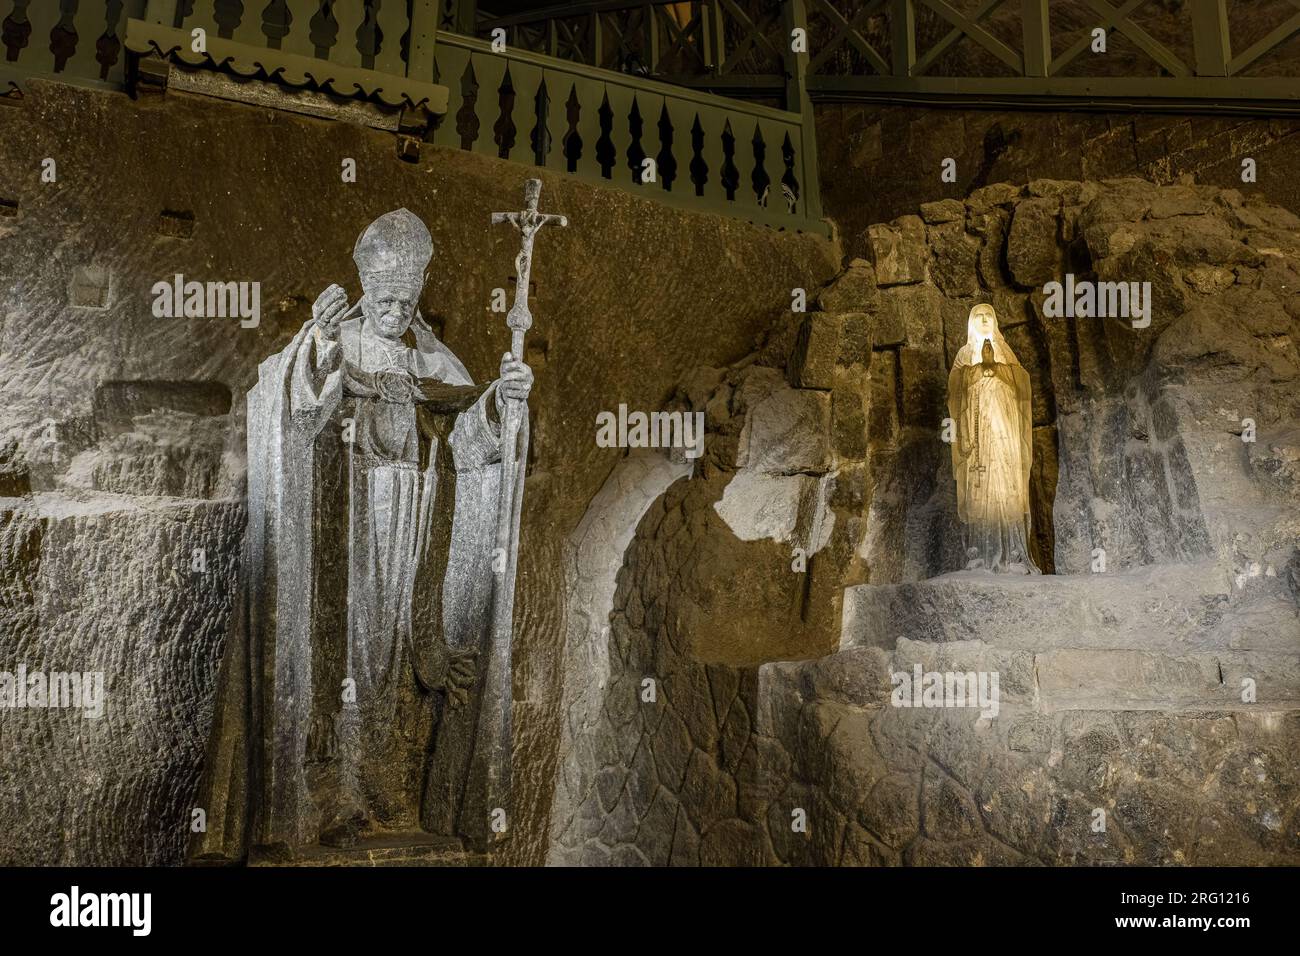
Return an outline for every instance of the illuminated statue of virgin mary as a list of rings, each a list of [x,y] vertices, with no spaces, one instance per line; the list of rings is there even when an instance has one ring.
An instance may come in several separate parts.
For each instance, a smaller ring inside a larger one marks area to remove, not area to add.
[[[965,568],[1024,574],[1040,574],[1029,552],[1030,517],[1029,480],[1032,457],[1031,385],[1028,375],[998,329],[995,311],[990,304],[974,305],[968,316],[968,339],[954,360],[948,383],[948,409],[957,431],[952,443],[952,460],[957,492],[958,514],[964,526]]]

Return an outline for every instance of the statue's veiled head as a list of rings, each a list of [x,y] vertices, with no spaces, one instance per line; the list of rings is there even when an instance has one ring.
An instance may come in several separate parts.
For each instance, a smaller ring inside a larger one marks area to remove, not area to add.
[[[986,303],[980,303],[972,307],[968,315],[968,334],[966,346],[959,354],[956,364],[968,364],[977,365],[986,363],[985,350],[991,348],[992,361],[1001,364],[1020,364],[998,327],[998,321],[994,307]]]
[[[392,339],[399,338],[411,324],[417,308],[433,246],[430,234],[421,220],[407,209],[403,208],[382,215],[369,225],[356,242],[353,254],[364,294],[361,305],[369,328],[381,336]]]
[[[989,304],[982,303],[974,306],[968,316],[968,342],[975,343],[991,342],[998,331],[995,309]]]

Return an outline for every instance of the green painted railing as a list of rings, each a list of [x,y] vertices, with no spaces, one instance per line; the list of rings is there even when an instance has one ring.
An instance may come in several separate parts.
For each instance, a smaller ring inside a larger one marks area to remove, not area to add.
[[[819,228],[816,177],[804,139],[812,134],[800,114],[737,101],[523,51],[491,52],[489,42],[452,34],[439,34],[436,57],[439,81],[450,89],[448,111],[434,132],[434,142],[534,164],[596,182],[611,183],[685,208],[725,213],[780,227]],[[646,181],[647,159],[653,160],[654,181]]]
[[[368,101],[403,113],[403,129],[422,128],[433,142],[550,169],[690,210],[730,215],[779,228],[827,231],[821,216],[811,113],[773,108],[570,61],[439,30],[456,2],[447,0],[0,0],[0,32],[7,53],[0,67],[0,83],[17,92],[26,78],[36,76],[122,88],[138,77],[166,78],[167,68],[216,70]]]
[[[144,16],[147,0],[82,0],[76,3],[65,0],[0,0],[0,42],[5,52],[0,61],[0,94],[13,92],[29,76],[56,75],[61,79],[83,85],[107,85],[120,88],[125,80],[125,29],[127,18]]]

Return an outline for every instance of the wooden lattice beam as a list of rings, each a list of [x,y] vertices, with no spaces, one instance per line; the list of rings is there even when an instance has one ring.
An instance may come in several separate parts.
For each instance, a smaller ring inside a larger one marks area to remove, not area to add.
[[[836,27],[836,32],[830,40],[820,46],[819,54],[810,60],[808,67],[809,73],[815,73],[833,54],[841,44],[848,42],[864,56],[876,71],[883,75],[889,74],[891,70],[889,63],[874,49],[858,29],[860,23],[883,8],[884,0],[868,4],[859,10],[851,19],[847,19],[827,0],[813,0],[812,5]]]
[[[736,64],[743,60],[753,46],[760,44],[768,49],[769,53],[779,60],[784,61],[783,51],[772,44],[764,31],[772,25],[772,18],[762,21],[761,26],[754,23],[742,9],[737,6],[734,0],[718,0],[722,9],[744,29],[744,35],[731,55],[722,66],[720,72],[725,73],[730,72]]]
[[[1024,62],[1021,56],[979,24],[976,19],[967,16],[951,6],[944,0],[917,0],[942,18],[953,25],[963,34],[1000,60],[1019,76],[1024,74]],[[913,76],[923,71],[919,61],[913,70]]]
[[[1149,0],[1129,0],[1118,8],[1113,8],[1104,0],[1084,0],[1101,18],[1101,22],[1096,26],[1107,31],[1114,29],[1128,37],[1134,44],[1174,77],[1189,77],[1192,72],[1187,65],[1130,19],[1131,15],[1146,4]],[[1090,33],[1073,44],[1052,63],[1051,74],[1056,75],[1082,52],[1090,47],[1092,41]]]
[[[959,40],[970,35],[963,27],[959,25],[950,30],[947,34],[934,44],[926,54],[918,59],[913,71],[914,75],[924,74],[931,66]],[[969,18],[971,22],[976,24],[1001,6],[1007,0],[982,0],[981,4]]]
[[[1250,66],[1261,57],[1300,32],[1300,13],[1297,13],[1237,56],[1228,61],[1226,73],[1230,76],[1237,75]]]
[[[666,25],[669,36],[668,55],[678,51],[696,60],[702,68],[708,68],[699,47],[688,43],[691,37],[702,32],[703,21],[697,12],[684,28],[678,26],[675,19],[662,7],[650,7],[659,21]],[[652,31],[654,28],[654,17],[652,17]],[[665,54],[661,51],[660,58]]]

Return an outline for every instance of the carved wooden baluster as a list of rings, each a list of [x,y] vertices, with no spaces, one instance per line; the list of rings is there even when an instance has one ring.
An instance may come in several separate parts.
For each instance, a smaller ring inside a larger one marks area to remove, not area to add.
[[[377,17],[376,0],[363,0],[364,15],[357,37],[357,43],[361,56],[362,66],[366,69],[373,69],[376,50],[379,37]]]
[[[654,160],[655,182],[650,184],[656,190],[660,189],[661,173],[659,155],[663,146],[659,124],[663,109],[664,96],[644,91],[637,94],[637,102],[643,119],[641,139],[641,146],[645,156]]]
[[[218,36],[225,39],[233,39],[235,30],[243,20],[243,9],[241,0],[213,0],[211,6],[213,19],[216,25],[216,31],[209,31],[209,39]],[[196,14],[207,4],[196,3]]]
[[[332,5],[326,0],[310,19],[309,24],[310,36],[315,56],[327,60],[333,60],[332,51],[338,43],[339,25],[333,11]]]
[[[31,47],[31,25],[26,16],[26,7],[30,0],[13,0],[4,18],[0,18],[0,34],[3,38],[5,49],[5,61],[26,63],[35,61],[23,58],[23,54]],[[7,93],[8,87],[0,82],[0,94]]]
[[[601,136],[599,110],[604,97],[604,83],[583,77],[571,77],[571,99],[566,101],[566,112],[572,109],[577,111],[576,133],[581,143],[581,153],[572,172],[583,179],[596,180],[601,178],[600,164],[597,155],[597,145]],[[574,107],[569,105],[570,100],[576,100]]]
[[[470,54],[467,49],[456,44],[451,39],[443,38],[437,44],[434,54],[434,72],[439,83],[448,89],[448,102],[447,113],[440,118],[434,131],[433,142],[439,146],[458,147],[462,144],[457,126],[457,118],[464,107],[464,92],[462,81],[470,63]]]
[[[736,202],[740,189],[740,172],[735,163],[736,153],[736,138],[729,117],[724,119],[721,137],[721,148],[722,156],[720,182],[722,187],[725,200],[732,203]]]
[[[790,133],[795,152],[794,167],[799,184],[800,207],[804,218],[815,224],[821,221],[822,211],[818,178],[819,174],[817,154],[815,146],[815,131],[806,119],[803,126],[792,126]]]
[[[676,142],[676,130],[667,106],[666,98],[660,98],[659,116],[656,123],[659,147],[655,155],[659,185],[665,191],[671,191],[678,177],[678,164],[674,150]]]
[[[125,58],[123,41],[126,23],[126,10],[124,0],[109,0],[105,5],[102,31],[94,45],[99,78],[114,84],[121,84],[125,82]]]
[[[380,34],[379,43],[374,62],[374,70],[399,77],[405,75],[405,66],[401,54],[401,38],[408,28],[409,23],[404,0],[378,0],[383,4],[379,7],[377,21]]]
[[[340,65],[350,67],[363,67],[363,55],[359,45],[359,33],[366,19],[368,9],[362,0],[355,0],[347,3],[336,3],[331,7],[339,26],[338,41],[330,52],[330,60]],[[340,93],[347,93],[351,90],[339,90]]]
[[[509,159],[511,152],[515,147],[518,139],[518,128],[514,120],[514,112],[519,101],[517,97],[509,64],[508,63],[497,91],[498,116],[493,126],[493,141],[497,148],[496,156],[501,159]]]
[[[271,0],[263,5],[260,15],[262,31],[265,45],[269,48],[279,50],[284,50],[284,41],[290,29],[289,20],[289,12],[287,0]],[[249,16],[249,12],[245,10],[245,20]]]
[[[691,158],[688,165],[689,175],[693,188],[693,192],[696,198],[704,198],[708,181],[713,174],[704,157],[704,150],[705,134],[697,111],[694,115],[690,129],[690,140]]]
[[[643,133],[646,123],[640,112],[637,95],[633,93],[631,109],[626,117],[629,136],[629,141],[626,153],[626,166],[631,175],[631,182],[637,186],[644,185],[648,174],[645,161],[648,155],[642,144]]]
[[[545,167],[549,155],[553,149],[553,144],[549,126],[550,118],[550,109],[549,94],[544,77],[539,84],[533,99],[533,111],[534,125],[529,134],[529,142],[532,153],[534,165]]]
[[[20,62],[25,71],[50,73],[54,71],[55,55],[51,47],[53,40],[53,30],[60,20],[62,15],[58,4],[49,0],[36,0],[27,7],[26,16],[31,28],[26,47],[22,50]]]
[[[798,136],[798,130],[787,130],[785,134],[782,149],[784,172],[781,178],[782,194],[781,200],[784,211],[793,216],[797,216],[800,209],[799,199],[801,195],[801,186],[796,173],[796,152],[792,136]]]
[[[598,174],[601,179],[609,179],[617,162],[617,151],[611,135],[613,126],[613,112],[610,105],[608,87],[603,87],[600,103],[596,110],[596,117],[599,130],[599,135],[595,142],[594,158]]]
[[[288,32],[281,41],[281,49],[288,53],[311,57],[315,55],[315,46],[311,36],[312,29],[311,21],[320,11],[320,0],[285,0],[289,15]]]
[[[701,105],[698,109],[698,117],[704,136],[701,155],[708,168],[708,178],[704,188],[703,198],[707,208],[720,210],[726,208],[728,200],[723,184],[724,156],[722,138],[726,123],[726,113],[722,110],[714,107]]]
[[[502,114],[500,93],[508,63],[508,58],[498,54],[476,52],[472,53],[472,61],[479,88],[475,104],[475,111],[479,124],[479,134],[473,145],[473,151],[499,158],[499,149],[494,133]]]
[[[481,123],[478,113],[478,102],[482,94],[482,88],[477,78],[474,66],[474,58],[472,52],[466,62],[464,73],[459,80],[460,92],[460,107],[455,115],[455,129],[458,136],[458,145],[464,150],[472,150],[475,144],[482,136]]]
[[[606,93],[613,116],[613,122],[607,139],[612,144],[615,155],[613,177],[616,181],[628,182],[631,178],[628,163],[629,151],[632,141],[630,122],[635,95],[632,88],[613,81],[606,85]],[[639,171],[636,179],[639,183]]]
[[[258,49],[267,47],[267,37],[264,31],[262,12],[268,0],[243,0],[243,4],[238,21],[230,35],[231,40]]]
[[[560,149],[555,151],[550,158],[550,168],[558,168],[571,173],[577,173],[580,160],[589,147],[583,140],[578,128],[583,107],[579,100],[576,86],[570,78],[566,78],[569,85],[569,93],[563,104],[564,133],[560,142]]]
[[[755,121],[753,135],[751,141],[753,168],[750,176],[749,191],[744,191],[745,204],[765,208],[769,205],[770,197],[771,178],[765,167],[767,144],[762,132],[762,122]]]
[[[59,8],[59,16],[49,35],[49,48],[53,57],[53,71],[63,73],[78,43],[78,36],[73,20],[73,11],[77,0],[57,0]]]
[[[514,124],[517,129],[515,146],[511,155],[516,161],[544,165],[545,151],[539,163],[537,135],[540,122],[545,122],[545,118],[539,116],[539,105],[538,95],[543,82],[543,70],[538,66],[515,59],[510,62],[510,76],[515,95],[513,113]]]
[[[696,171],[691,168],[696,159],[693,143],[693,129],[696,119],[695,106],[690,101],[682,100],[670,96],[665,99],[665,107],[673,129],[673,152],[676,163],[676,181],[671,184],[672,192],[684,198],[694,197],[696,193],[695,185]]]

